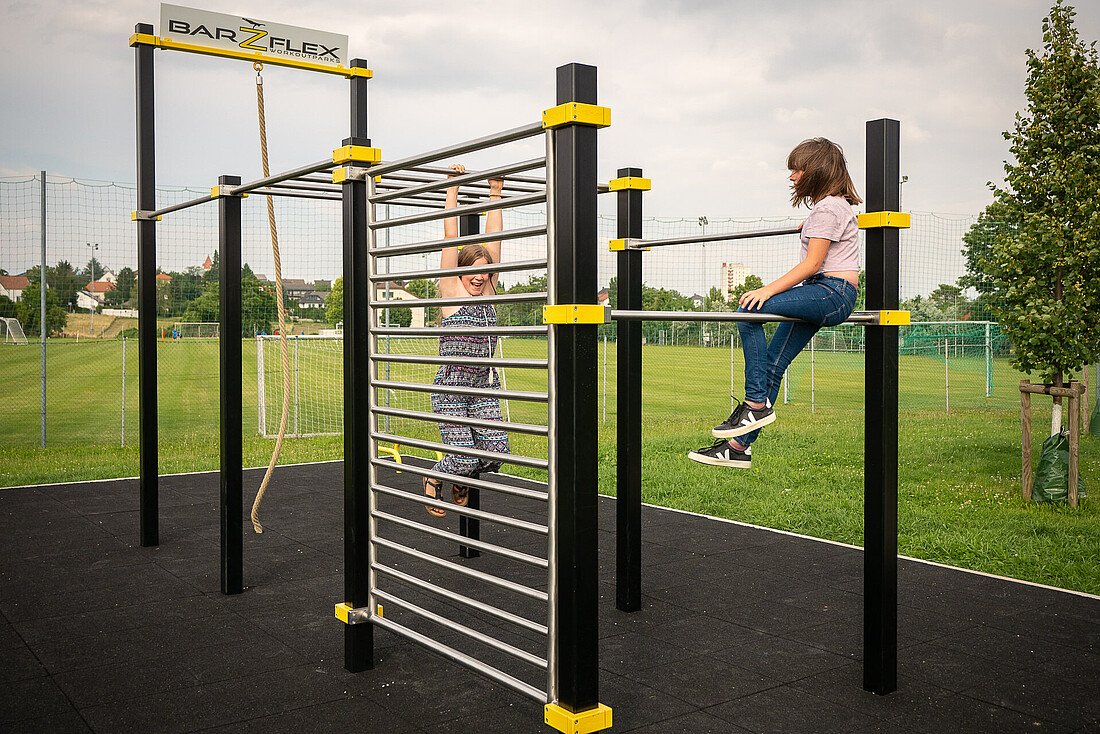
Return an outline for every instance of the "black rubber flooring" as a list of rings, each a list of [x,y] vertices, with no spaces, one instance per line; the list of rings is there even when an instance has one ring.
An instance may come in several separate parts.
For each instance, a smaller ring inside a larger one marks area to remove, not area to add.
[[[333,604],[342,600],[342,464],[281,467],[264,500],[265,534],[245,533],[245,593],[228,597],[219,593],[218,477],[215,473],[161,478],[161,546],[138,547],[137,480],[0,489],[0,731],[283,732],[548,732],[539,704],[386,631],[376,631],[376,669],[353,676],[343,670],[343,626],[333,616]],[[614,500],[601,498],[601,701],[612,707],[617,732],[1100,732],[1100,599],[912,561],[899,562],[899,691],[876,697],[861,689],[862,556],[857,549],[657,508],[644,509],[645,609],[629,615],[614,609]],[[454,561],[491,568],[494,558],[459,559]],[[249,471],[245,488],[258,486],[260,473]],[[439,526],[454,528],[459,521],[452,512]],[[420,505],[408,503],[410,512],[427,517]],[[417,481],[408,471],[393,483]]]

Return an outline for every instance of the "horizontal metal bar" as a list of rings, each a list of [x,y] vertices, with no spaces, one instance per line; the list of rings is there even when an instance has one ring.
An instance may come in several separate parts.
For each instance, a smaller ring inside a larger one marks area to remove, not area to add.
[[[378,626],[405,637],[431,651],[483,675],[501,684],[524,694],[542,704],[549,702],[547,693],[455,649],[389,619],[372,615],[371,621]]]
[[[436,478],[446,482],[460,483],[477,489],[544,502],[548,501],[548,491],[542,491],[478,479],[451,474],[407,463],[398,463],[389,458],[374,457],[370,462],[378,467],[402,472],[406,471],[420,476]],[[525,481],[542,486],[549,486],[544,482],[537,482],[533,480],[525,479]]]
[[[461,330],[461,334],[486,335],[511,335],[544,336],[548,334],[549,327],[544,325],[536,326],[501,326],[479,327],[465,327]],[[381,327],[370,330],[372,335],[379,336],[420,337],[452,335],[456,334],[456,329],[449,327]]]
[[[411,171],[435,174],[446,174],[453,171],[449,168],[437,166],[423,165],[410,169]],[[520,182],[545,186],[546,182],[545,177],[513,176],[509,179],[514,182]]]
[[[337,167],[331,158],[272,175],[251,182],[236,186],[226,186],[226,190],[233,195],[240,195],[261,188],[270,186],[277,183],[320,171],[330,171]]]
[[[543,157],[501,166],[481,171],[468,172],[464,174],[402,188],[404,195],[419,194],[471,183],[498,177],[503,177],[513,173],[544,167],[546,159]],[[382,203],[402,196],[397,191],[367,198],[372,203]]]
[[[543,603],[548,601],[548,594],[538,589],[533,588],[474,569],[439,558],[414,548],[409,547],[388,539],[375,536],[370,540],[376,545],[381,546],[428,563],[468,577]]]
[[[408,391],[473,396],[497,397],[501,399],[547,403],[548,399],[548,394],[544,392],[517,391],[512,390],[439,385],[428,383],[412,383],[396,381],[374,380],[372,386],[379,389],[404,390]]]
[[[468,507],[443,503],[438,503],[425,494],[406,491],[379,484],[371,484],[372,488],[379,493],[417,504],[432,504],[460,515],[522,530],[544,536],[548,535],[548,527],[525,521]],[[459,478],[453,481],[462,482],[462,486],[467,486],[464,481],[467,478]]]
[[[499,462],[543,470],[548,470],[548,460],[507,453],[493,452],[442,443],[378,432],[369,435],[376,440],[404,445],[427,450],[473,457],[483,459],[490,462]]]
[[[800,227],[786,227],[781,229],[718,233],[652,240],[634,239],[628,238],[625,243],[626,249],[639,250],[648,248],[682,244],[703,243],[732,240],[757,238],[795,234],[799,233]]]
[[[370,168],[370,174],[375,176],[410,168],[442,159],[513,142],[538,135],[545,131],[540,121],[493,134],[397,160]]]
[[[429,422],[471,426],[539,436],[548,436],[548,427],[543,425],[518,423],[500,420],[489,420],[442,414],[383,407],[379,406],[371,410],[376,413],[396,417]]]
[[[546,301],[548,295],[544,292],[535,292],[482,296],[475,296],[448,298],[372,300],[368,305],[373,308],[392,308],[396,307],[419,308],[458,305],[487,304],[526,303]]]
[[[510,559],[514,561],[538,568],[547,569],[549,564],[548,560],[488,542],[467,537],[395,515],[378,510],[372,510],[370,515],[377,519],[387,521],[406,528],[411,529],[445,540]]]
[[[386,174],[378,185],[380,189],[392,190],[401,186],[393,181],[403,182],[411,182],[415,184],[439,181],[439,175],[422,174],[403,172]],[[512,193],[544,191],[545,182],[538,179],[515,176],[508,176],[508,188]],[[460,191],[460,201],[464,196],[472,198],[483,199],[489,195],[489,184],[485,181],[476,181],[465,185],[464,191]],[[419,167],[410,170],[414,171],[423,170]]]
[[[441,615],[432,612],[387,592],[375,588],[372,592],[375,597],[385,602],[393,604],[439,625],[475,640],[487,646],[509,655],[517,659],[545,670],[548,666],[546,659],[540,657],[461,624]]]
[[[440,268],[418,271],[410,271],[399,273],[383,273],[370,275],[371,282],[402,281],[421,279],[432,279],[440,277],[460,277],[466,275],[482,273],[494,273],[541,269],[546,268],[548,261],[544,258],[536,259],[460,267]]]
[[[284,189],[291,189],[341,194],[341,186],[328,181],[326,186],[319,183],[305,182],[307,183],[291,182],[283,182],[277,185],[277,188]],[[296,180],[301,182],[301,179]]]
[[[342,201],[342,195],[338,193],[333,194],[313,193],[294,191],[289,191],[272,188],[266,188],[250,192],[255,195],[299,198],[306,199],[336,201]]]
[[[750,312],[704,312],[611,310],[611,320],[616,321],[719,321],[758,323],[779,322],[796,322],[804,320],[795,318],[766,313]],[[877,323],[879,312],[854,312],[844,323],[869,325]]]
[[[510,367],[526,369],[548,369],[548,363],[547,359],[491,358],[467,357],[463,356],[455,357],[445,357],[429,355],[398,355],[372,352],[369,357],[378,362],[417,364],[452,365],[496,367]]]
[[[216,197],[208,195],[199,198],[173,205],[160,209],[148,212],[143,218],[155,220],[156,218],[166,214],[213,201]]]
[[[449,602],[455,602],[505,621],[532,632],[543,635],[548,635],[548,628],[544,625],[469,597],[452,590],[441,587],[380,563],[375,562],[370,565],[378,573],[383,574],[409,585],[440,597]]]
[[[446,209],[442,212],[430,212],[371,222],[367,225],[374,230],[434,221],[471,214],[479,214],[485,211],[517,207],[546,201],[546,192],[538,193],[521,195],[502,198],[494,201],[484,201]]]
[[[548,227],[544,224],[528,227],[508,230],[492,233],[481,233],[450,238],[384,247],[376,247],[369,250],[370,255],[381,258],[435,251],[450,247],[459,247],[468,244],[502,241],[545,235]]]

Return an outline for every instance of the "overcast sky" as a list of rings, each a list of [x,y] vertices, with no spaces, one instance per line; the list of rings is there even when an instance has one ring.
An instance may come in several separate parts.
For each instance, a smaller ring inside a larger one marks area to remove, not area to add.
[[[864,121],[885,116],[901,120],[904,209],[949,214],[976,214],[991,200],[986,181],[1000,179],[1008,145],[1001,136],[1024,106],[1025,48],[1041,48],[1041,23],[1051,4],[1040,0],[920,0],[863,2],[554,0],[515,2],[385,0],[353,2],[226,0],[176,3],[349,35],[351,56],[367,59],[376,76],[370,83],[370,135],[388,160],[535,121],[554,101],[554,67],[573,60],[598,66],[600,103],[612,108],[613,126],[600,134],[600,177],[607,181],[622,166],[641,166],[654,184],[645,206],[648,215],[731,217],[772,216],[790,213],[784,157],[803,138],[824,135],[843,145],[862,193]],[[153,23],[159,35],[160,4],[130,0],[4,0],[0,35],[3,134],[0,138],[0,176],[47,171],[56,175],[129,182],[134,174],[134,52],[126,44],[136,22]],[[210,186],[219,174],[259,175],[253,72],[248,63],[157,51],[157,183]],[[348,134],[348,83],[340,77],[269,67],[264,74],[272,168],[280,170],[320,160]],[[1100,36],[1100,2],[1077,2],[1077,29],[1088,42]]]

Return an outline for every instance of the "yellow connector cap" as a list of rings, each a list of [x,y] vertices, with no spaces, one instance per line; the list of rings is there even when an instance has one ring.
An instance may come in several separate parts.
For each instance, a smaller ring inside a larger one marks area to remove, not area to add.
[[[576,124],[600,127],[611,126],[611,113],[610,108],[589,104],[574,102],[568,102],[543,111],[543,128],[555,128],[570,124]]]
[[[546,704],[544,708],[544,723],[561,732],[568,734],[588,734],[612,728],[612,709],[604,704],[597,704],[597,707],[580,713],[573,713],[556,704]]]

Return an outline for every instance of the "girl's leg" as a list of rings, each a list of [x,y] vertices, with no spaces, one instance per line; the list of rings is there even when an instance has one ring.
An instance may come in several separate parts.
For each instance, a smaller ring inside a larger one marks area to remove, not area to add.
[[[471,428],[475,447],[482,450],[500,453],[510,453],[509,438],[507,432],[499,429],[476,427]],[[479,397],[472,400],[470,406],[470,417],[486,420],[502,421],[502,416],[498,399],[490,397]],[[490,462],[481,460],[479,464],[478,471],[493,470],[499,468],[499,462]]]
[[[768,346],[762,323],[736,322],[742,344],[745,366],[745,396],[747,400],[755,402],[764,402],[767,395],[768,381],[766,365]],[[738,312],[745,312],[744,308],[739,308]]]
[[[806,346],[820,327],[814,324],[797,322],[781,322],[777,328],[769,345],[765,367],[767,375],[767,400],[774,405],[784,373],[792,361]],[[761,431],[759,429],[740,436],[735,439],[742,448],[746,447],[756,440]]]
[[[437,394],[433,393],[431,397],[433,412],[443,415],[452,415],[458,417],[466,417],[470,415],[469,407],[471,399],[465,396]],[[440,422],[439,427],[442,441],[448,445],[465,448],[473,448],[475,444],[472,432],[469,426]],[[438,471],[467,476],[472,475],[477,469],[478,459],[458,454],[448,454],[432,468]]]

